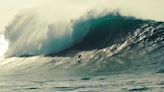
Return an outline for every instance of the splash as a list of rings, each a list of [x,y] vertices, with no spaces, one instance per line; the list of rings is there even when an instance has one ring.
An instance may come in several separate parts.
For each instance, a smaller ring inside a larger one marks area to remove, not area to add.
[[[4,55],[7,50],[8,46],[8,42],[4,37],[4,35],[0,35],[0,58],[4,57]]]
[[[53,53],[56,53],[66,49],[70,47],[81,40],[87,33],[87,26],[88,26],[86,22],[76,25],[78,27],[74,27],[74,21],[70,19],[70,21],[64,21],[52,22],[46,21],[36,15],[39,15],[36,13],[31,13],[27,12],[29,13],[23,13],[22,15],[18,15],[15,19],[10,25],[6,27],[5,34],[6,39],[10,40],[9,41],[9,47],[7,52],[7,56],[22,56],[45,55]],[[83,27],[81,27],[79,26],[83,25]]]

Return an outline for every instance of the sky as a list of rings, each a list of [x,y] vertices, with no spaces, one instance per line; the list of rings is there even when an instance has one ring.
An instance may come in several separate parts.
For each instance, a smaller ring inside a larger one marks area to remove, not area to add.
[[[21,10],[30,8],[31,9],[35,9],[40,8],[40,10],[45,11],[43,12],[49,11],[50,8],[55,10],[67,12],[65,11],[73,11],[74,13],[74,15],[93,8],[108,9],[120,9],[121,11],[122,12],[128,15],[131,15],[143,18],[153,19],[157,20],[161,20],[164,21],[164,0],[0,0],[0,32],[4,30],[6,25],[7,26],[10,23],[16,14]],[[49,14],[45,13],[48,15],[51,15]],[[63,17],[65,17],[64,16],[60,16]],[[62,14],[64,15],[64,13]],[[44,8],[41,8],[42,7]]]
[[[15,14],[16,16],[17,12],[21,11],[21,9],[28,8],[30,8],[41,4],[40,0],[0,0],[0,31],[3,31],[4,30],[4,26],[7,26],[8,23],[11,22]],[[36,3],[39,2],[40,2],[40,4]]]

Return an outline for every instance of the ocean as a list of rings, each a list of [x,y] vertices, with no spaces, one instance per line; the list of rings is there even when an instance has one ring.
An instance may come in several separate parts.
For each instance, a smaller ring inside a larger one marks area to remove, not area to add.
[[[46,22],[39,17],[34,13],[28,13],[18,14],[15,18],[6,28],[3,34],[1,34],[5,39],[2,43],[8,42],[8,47],[5,54],[0,60],[0,92],[163,92],[164,90],[164,52],[164,22],[155,20],[137,18],[134,16],[127,16],[123,15],[117,11],[99,14],[94,14],[96,13],[91,11],[86,14],[78,18],[65,21]]]

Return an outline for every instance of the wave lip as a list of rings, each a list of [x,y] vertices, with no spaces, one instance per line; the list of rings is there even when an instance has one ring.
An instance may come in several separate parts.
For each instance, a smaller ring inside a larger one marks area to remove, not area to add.
[[[6,28],[5,35],[6,39],[10,40],[9,41],[9,46],[6,56],[10,57],[15,56],[26,56],[41,55],[45,55],[53,53],[56,53],[61,51],[72,46],[74,44],[78,42],[84,37],[87,32],[84,22],[83,24],[82,22],[83,27],[80,27],[81,26],[79,25],[75,25],[79,27],[78,28],[76,27],[76,33],[74,29],[74,24],[72,20],[68,22],[64,22],[50,23],[44,21],[36,16],[36,14],[20,14],[22,15],[18,15],[12,23]],[[85,30],[86,30],[86,31],[82,31]]]

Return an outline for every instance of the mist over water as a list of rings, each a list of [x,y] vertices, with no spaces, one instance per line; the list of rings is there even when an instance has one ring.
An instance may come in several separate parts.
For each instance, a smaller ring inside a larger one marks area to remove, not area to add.
[[[3,58],[6,51],[7,51],[8,47],[8,42],[5,38],[3,34],[0,34],[0,50],[1,54],[0,52],[0,58]]]

